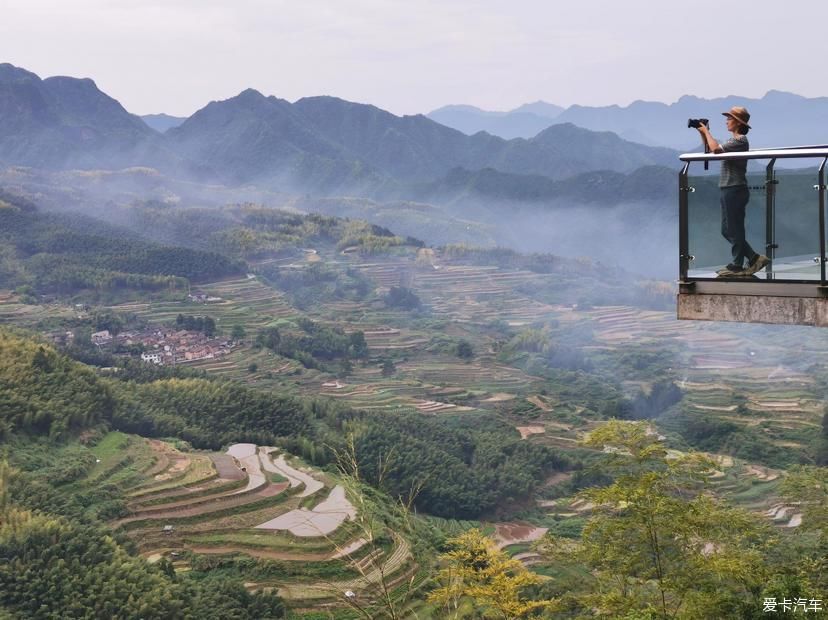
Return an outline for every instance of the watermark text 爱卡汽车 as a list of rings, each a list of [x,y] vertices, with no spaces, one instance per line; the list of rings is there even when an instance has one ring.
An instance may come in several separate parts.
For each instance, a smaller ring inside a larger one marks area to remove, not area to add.
[[[774,612],[799,613],[819,612],[823,610],[822,599],[810,598],[787,598],[778,599],[774,597],[765,597],[763,603],[763,612]]]

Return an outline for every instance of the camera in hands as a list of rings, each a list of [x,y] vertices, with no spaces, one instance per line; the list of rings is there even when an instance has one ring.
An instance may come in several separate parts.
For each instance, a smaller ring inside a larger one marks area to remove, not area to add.
[[[688,119],[687,128],[694,128],[698,129],[702,125],[709,127],[709,119],[704,118],[696,119]]]

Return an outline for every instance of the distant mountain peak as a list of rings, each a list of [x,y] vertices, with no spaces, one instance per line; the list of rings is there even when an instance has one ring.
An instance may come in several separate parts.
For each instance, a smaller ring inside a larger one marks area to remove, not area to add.
[[[95,90],[99,90],[94,80],[90,78],[78,78],[67,76],[51,76],[43,80],[44,83],[55,84],[70,84],[74,86],[80,86],[84,88],[94,88]]]
[[[316,95],[301,98],[295,101],[293,105],[299,108],[310,106],[317,106],[344,109],[352,109],[375,112],[390,116],[395,116],[395,115],[372,104],[360,103],[351,101],[334,96],[328,95]]]
[[[536,135],[532,140],[544,141],[551,138],[558,139],[564,137],[569,139],[573,138],[594,136],[598,135],[611,136],[619,140],[623,140],[618,135],[610,131],[598,131],[585,129],[570,122],[564,122],[551,125],[547,128]]]
[[[806,98],[800,95],[786,91],[772,89],[767,91],[763,98],[766,100],[770,99],[775,100],[804,101]]]
[[[0,82],[8,82],[29,79],[27,80],[41,81],[39,77],[36,74],[15,66],[9,63],[0,63]]]
[[[565,109],[562,107],[545,101],[540,100],[522,105],[510,111],[512,113],[531,113],[543,117],[552,119],[558,116]]]
[[[476,106],[465,104],[449,104],[436,109],[428,114],[435,114],[443,112],[461,112],[482,113],[486,113],[488,112]]]
[[[227,100],[228,101],[233,101],[237,100],[241,101],[245,101],[264,100],[268,98],[259,91],[253,88],[246,88],[237,95]]]

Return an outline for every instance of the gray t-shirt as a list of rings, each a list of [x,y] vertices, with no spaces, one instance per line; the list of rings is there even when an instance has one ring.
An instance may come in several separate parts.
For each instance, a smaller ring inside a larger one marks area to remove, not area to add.
[[[721,162],[721,170],[719,182],[719,188],[736,186],[747,185],[746,174],[747,164],[747,160],[727,160]],[[749,151],[749,145],[747,137],[739,134],[736,138],[731,138],[721,146],[723,152],[730,152]]]

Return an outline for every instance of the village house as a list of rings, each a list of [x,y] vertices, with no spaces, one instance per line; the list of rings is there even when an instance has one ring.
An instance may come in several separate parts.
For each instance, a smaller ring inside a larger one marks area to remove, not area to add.
[[[202,293],[194,293],[188,295],[188,300],[195,303],[209,303],[213,302],[222,301],[221,297],[210,296],[206,294]]]
[[[101,330],[103,331],[96,332],[91,335],[91,342],[98,346],[102,346],[111,343],[113,339],[113,337],[109,331],[110,330]]]
[[[185,352],[185,360],[189,361],[193,360],[204,359],[209,359],[215,357],[215,355],[211,347],[207,346],[202,346],[200,347],[196,347],[192,349]]]
[[[175,329],[153,327],[142,331],[134,331],[124,332],[115,337],[115,342],[126,346],[141,345],[147,352],[140,357],[145,361],[165,365],[173,365],[183,362],[220,357],[226,354],[233,349],[235,345],[226,339],[211,338],[200,332]]]

